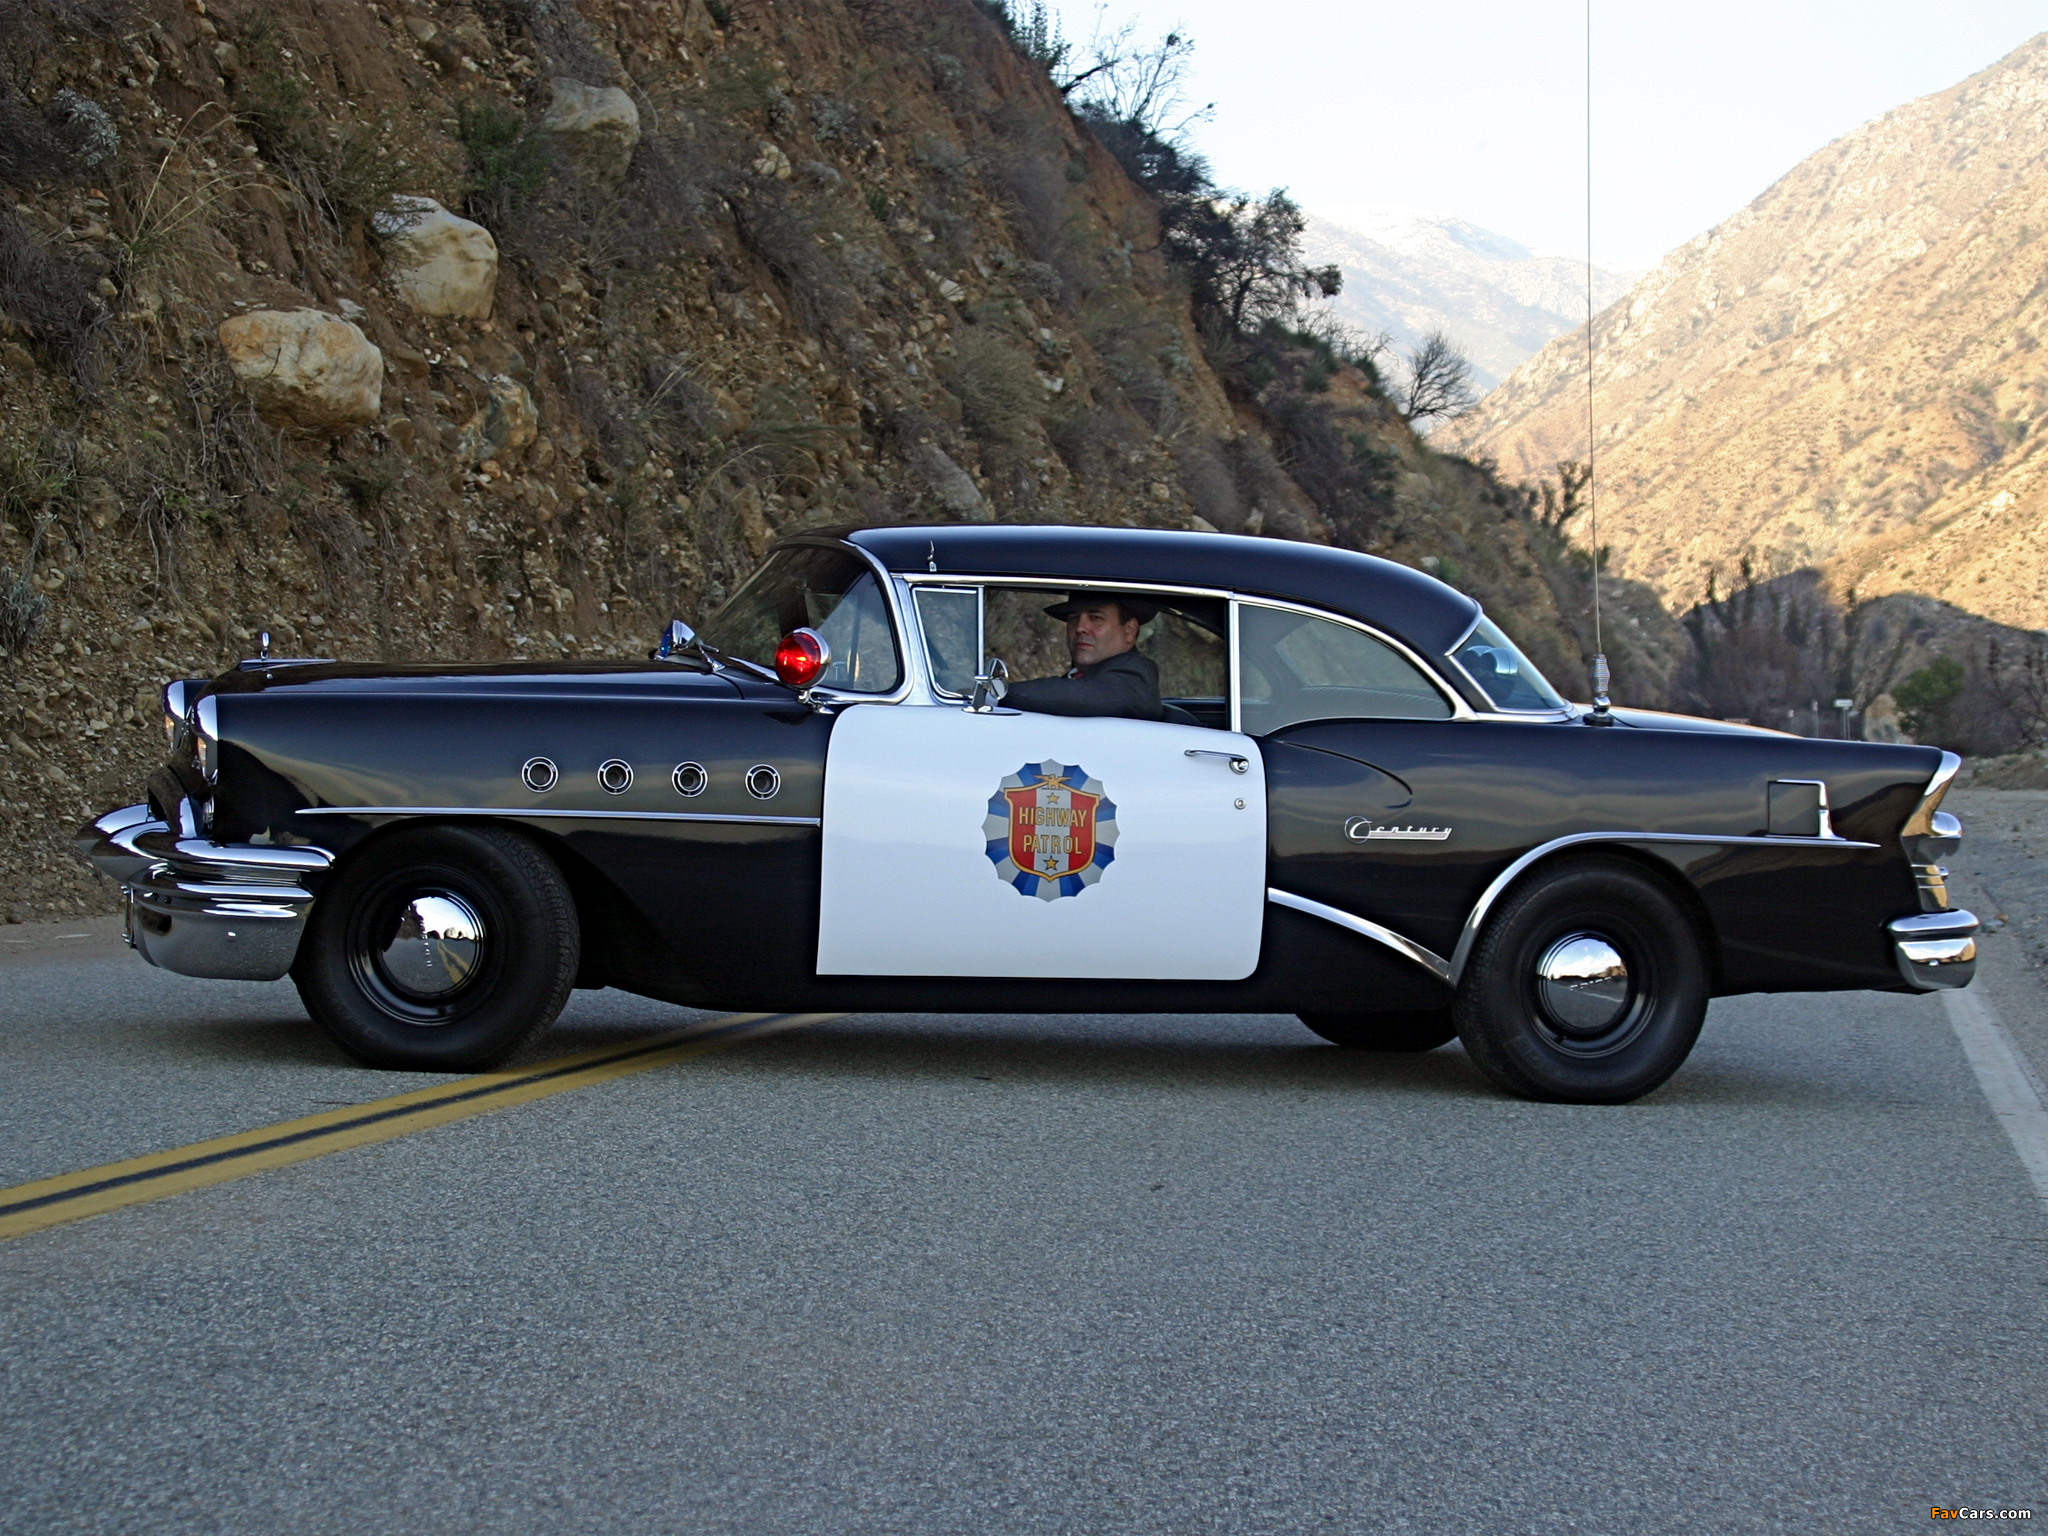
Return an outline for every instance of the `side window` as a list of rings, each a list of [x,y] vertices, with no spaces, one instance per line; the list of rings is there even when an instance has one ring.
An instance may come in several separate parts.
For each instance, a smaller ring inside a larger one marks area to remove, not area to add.
[[[932,679],[939,692],[963,697],[971,691],[982,660],[981,631],[981,594],[977,588],[945,588],[919,586],[914,592]]]
[[[1240,678],[1243,728],[1248,735],[1265,735],[1301,721],[1345,718],[1448,719],[1453,711],[1440,690],[1415,666],[1386,644],[1351,626],[1304,614],[1247,604],[1239,608]]]
[[[1157,613],[1143,625],[1135,648],[1158,667],[1161,698],[1168,705],[1168,719],[1226,730],[1228,681],[1227,604],[1221,597],[1173,594],[1156,598]],[[1060,589],[990,587],[985,594],[986,653],[1004,659],[1016,679],[1030,679],[1063,674],[1071,665],[1065,625],[1044,612],[1068,594]]]

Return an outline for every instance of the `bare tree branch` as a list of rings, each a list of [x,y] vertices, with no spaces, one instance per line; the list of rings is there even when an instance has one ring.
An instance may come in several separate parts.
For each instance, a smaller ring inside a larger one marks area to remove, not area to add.
[[[1467,412],[1477,399],[1471,384],[1471,364],[1457,349],[1443,328],[1430,331],[1408,359],[1408,379],[1401,393],[1401,415],[1411,423],[1435,418],[1451,420]]]

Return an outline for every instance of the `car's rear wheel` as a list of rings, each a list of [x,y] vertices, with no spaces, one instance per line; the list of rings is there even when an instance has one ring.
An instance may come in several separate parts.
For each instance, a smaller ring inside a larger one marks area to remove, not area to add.
[[[1489,920],[1465,970],[1453,1013],[1468,1054],[1489,1078],[1509,1093],[1538,1100],[1609,1104],[1629,1102],[1663,1084],[1689,1056],[1704,1018],[1710,984],[1700,936],[1677,900],[1653,877],[1624,860],[1583,859],[1544,870],[1510,892]]]
[[[338,1047],[368,1065],[406,1070],[475,1071],[495,1065],[541,1034],[557,1017],[575,980],[580,950],[577,914],[569,889],[553,862],[527,839],[501,829],[438,826],[404,830],[369,847],[342,867],[317,900],[292,974],[308,1010]]]
[[[1392,1053],[1420,1053],[1436,1049],[1456,1037],[1456,1027],[1450,1009],[1369,1012],[1314,1012],[1297,1015],[1310,1030],[1334,1044],[1352,1050]]]

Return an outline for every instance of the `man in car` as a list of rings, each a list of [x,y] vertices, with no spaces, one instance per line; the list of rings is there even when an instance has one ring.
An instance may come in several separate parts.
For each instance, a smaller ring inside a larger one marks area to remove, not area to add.
[[[1003,703],[1023,710],[1070,716],[1111,716],[1156,721],[1165,719],[1156,664],[1136,650],[1140,628],[1158,615],[1156,605],[1131,593],[1080,593],[1044,610],[1049,616],[1064,621],[1072,665],[1065,674],[1013,683]]]

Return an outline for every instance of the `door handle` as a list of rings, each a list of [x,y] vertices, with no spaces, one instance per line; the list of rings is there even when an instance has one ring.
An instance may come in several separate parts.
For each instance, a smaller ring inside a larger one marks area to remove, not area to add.
[[[1223,751],[1200,749],[1186,749],[1183,755],[1189,758],[1214,758],[1226,760],[1233,774],[1245,774],[1249,769],[1249,760],[1241,755]]]

